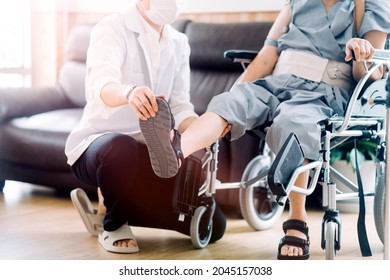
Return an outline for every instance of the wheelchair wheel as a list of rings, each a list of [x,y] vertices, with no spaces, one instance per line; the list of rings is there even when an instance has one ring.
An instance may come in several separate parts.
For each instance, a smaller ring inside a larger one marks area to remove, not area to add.
[[[384,162],[377,162],[376,167],[376,182],[375,186],[374,209],[374,219],[377,233],[382,243],[384,244],[384,224],[385,202],[385,188],[386,184],[385,179],[385,166],[386,166]]]
[[[191,241],[194,247],[199,249],[204,248],[208,245],[211,238],[212,232],[212,219],[210,223],[209,222],[210,220],[207,214],[206,215],[207,207],[205,206],[201,206],[196,209],[191,221],[190,229]]]
[[[244,188],[240,188],[239,199],[241,212],[244,218],[251,227],[256,230],[264,230],[272,227],[278,220],[283,213],[284,207],[280,206],[275,200],[274,196],[268,186],[267,178],[265,177],[254,184]],[[263,172],[268,170],[271,165],[271,158],[264,155],[260,155],[251,160],[251,161],[247,166],[244,171],[241,181],[247,181]]]
[[[337,232],[336,234],[337,225],[334,221],[330,221],[328,222],[327,222],[325,226],[326,226],[325,231],[326,231],[325,238],[325,254],[326,260],[334,260],[336,257],[336,240]]]

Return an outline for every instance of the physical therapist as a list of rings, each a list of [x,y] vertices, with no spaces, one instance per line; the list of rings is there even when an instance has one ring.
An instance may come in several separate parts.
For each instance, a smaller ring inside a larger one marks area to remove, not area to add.
[[[172,209],[172,197],[175,178],[166,179],[157,177],[152,170],[149,156],[139,126],[139,119],[144,120],[158,112],[156,97],[161,96],[169,103],[175,122],[175,128],[182,133],[197,116],[190,101],[189,88],[190,77],[189,59],[190,49],[187,37],[169,26],[179,15],[179,0],[137,0],[128,12],[108,16],[96,25],[92,32],[87,56],[86,93],[87,102],[81,120],[68,137],[65,152],[73,172],[78,179],[101,190],[99,210],[93,209],[87,196],[80,188],[72,191],[72,199],[90,233],[98,236],[99,243],[108,251],[119,253],[134,253],[140,250],[129,225],[168,229],[190,235],[189,221],[180,222]],[[211,241],[216,241],[223,236],[226,225],[225,217],[217,206],[214,217]]]

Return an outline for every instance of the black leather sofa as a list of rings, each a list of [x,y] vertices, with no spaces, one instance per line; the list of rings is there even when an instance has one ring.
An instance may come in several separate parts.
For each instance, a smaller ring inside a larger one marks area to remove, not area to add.
[[[50,187],[62,192],[68,192],[77,187],[81,187],[91,194],[96,192],[74,178],[66,161],[64,146],[68,134],[78,121],[85,103],[84,94],[85,61],[92,24],[79,24],[72,29],[65,47],[64,63],[61,67],[58,83],[49,87],[15,88],[0,88],[0,190],[2,190],[6,180],[26,182]],[[211,98],[215,95],[228,90],[242,72],[242,66],[224,58],[224,52],[229,49],[259,50],[272,24],[267,22],[218,24],[212,23],[199,23],[181,19],[174,24],[177,29],[187,34],[191,48],[191,98],[198,114],[204,112]],[[222,182],[239,181],[246,164],[259,152],[260,139],[257,135],[249,133],[242,138],[232,143],[223,138],[220,142],[218,177]],[[237,206],[238,196],[237,190],[222,190],[217,192],[217,201],[223,206]]]

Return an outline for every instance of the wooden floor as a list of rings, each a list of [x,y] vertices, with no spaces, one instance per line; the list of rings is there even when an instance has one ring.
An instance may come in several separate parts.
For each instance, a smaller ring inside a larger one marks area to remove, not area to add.
[[[136,254],[125,255],[106,252],[97,242],[97,238],[89,235],[71,202],[70,198],[58,196],[52,190],[42,187],[13,182],[7,182],[4,192],[0,194],[0,259],[6,260],[154,260],[276,260],[276,251],[279,240],[282,236],[281,224],[285,217],[280,220],[272,229],[259,232],[253,231],[247,224],[245,220],[228,216],[227,229],[225,236],[219,241],[214,244],[209,244],[205,249],[194,249],[189,237],[175,232],[156,229],[132,227],[133,231],[139,244],[140,252]],[[337,252],[337,260],[383,260],[383,246],[378,237],[375,229],[373,216],[369,213],[366,218],[368,236],[373,255],[369,257],[362,257],[359,248],[356,228],[357,214],[342,213],[342,239],[341,250]],[[324,260],[324,252],[320,246],[320,229],[323,210],[310,210],[309,215],[309,221],[311,241],[311,260]]]

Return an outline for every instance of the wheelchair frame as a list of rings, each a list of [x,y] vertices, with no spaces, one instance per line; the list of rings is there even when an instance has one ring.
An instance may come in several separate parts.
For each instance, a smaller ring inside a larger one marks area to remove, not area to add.
[[[269,169],[275,157],[266,146],[263,153],[254,158],[247,166],[240,182],[232,182],[222,183],[217,180],[218,152],[218,141],[206,149],[206,154],[202,161],[207,174],[205,182],[200,189],[199,195],[204,194],[208,197],[213,197],[217,190],[240,188],[240,205],[243,216],[252,228],[259,230],[270,228],[279,218],[284,210],[284,206],[290,192],[294,192],[306,195],[311,195],[318,184],[323,186],[323,205],[326,209],[323,220],[322,239],[321,246],[325,251],[325,259],[335,259],[336,251],[340,249],[340,234],[341,220],[336,205],[336,201],[354,198],[358,197],[357,186],[336,171],[331,167],[329,162],[332,145],[332,139],[338,138],[347,139],[353,137],[365,137],[372,138],[379,137],[381,144],[386,142],[387,134],[385,128],[386,119],[390,119],[390,115],[385,118],[380,117],[372,118],[360,118],[353,116],[353,110],[355,105],[364,92],[362,92],[367,81],[371,74],[381,66],[384,66],[387,77],[390,69],[390,50],[377,50],[375,55],[371,61],[372,65],[368,68],[366,62],[363,62],[366,72],[356,86],[350,98],[346,112],[344,117],[334,117],[323,123],[322,148],[322,158],[303,166],[297,166],[285,188],[285,195],[274,195],[265,179],[268,175]],[[202,206],[201,211],[197,211],[192,219],[191,227],[198,230],[191,230],[191,239],[194,246],[201,249],[208,244],[201,241],[198,236],[199,223],[202,217],[207,210],[207,206]],[[247,64],[256,56],[257,52],[251,51],[234,50],[225,52],[225,57],[230,59],[234,62],[240,62],[245,69]],[[265,191],[263,195],[270,212],[265,219],[260,217],[253,202],[255,188],[263,187]],[[384,231],[385,259],[388,259],[387,246],[389,239],[389,197],[389,189],[386,175],[386,183],[384,193],[385,197],[384,216]],[[345,195],[336,189],[336,183],[330,182],[329,173],[334,172],[354,193]],[[296,178],[302,173],[311,171],[311,180],[306,190],[294,185]],[[372,196],[376,193],[364,193],[364,196]],[[363,127],[366,129],[352,129],[355,127]],[[381,175],[389,174],[386,166],[386,173]],[[379,101],[383,104],[383,98]]]

